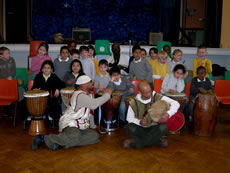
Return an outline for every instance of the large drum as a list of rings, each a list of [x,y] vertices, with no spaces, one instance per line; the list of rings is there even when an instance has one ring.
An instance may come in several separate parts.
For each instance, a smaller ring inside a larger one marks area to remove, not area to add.
[[[180,106],[179,110],[183,113],[184,106],[186,102],[187,98],[186,94],[184,93],[173,93],[175,94],[169,93],[167,93],[164,95],[170,98],[179,102]]]
[[[111,98],[104,104],[101,107],[102,116],[101,119],[102,120],[101,123],[102,129],[104,129],[108,132],[113,131],[117,129],[119,124],[118,111],[119,106],[120,104],[122,93],[123,92],[117,91],[113,91]],[[102,95],[104,93],[100,92],[99,91],[98,95]],[[101,128],[100,126],[99,128]]]
[[[62,99],[62,100],[67,107],[70,105],[70,101],[75,89],[73,88],[75,87],[67,87],[60,90],[60,91]]]
[[[135,98],[137,96],[127,96],[125,100],[125,102],[127,110],[128,110],[129,105],[131,100]]]
[[[217,114],[217,110],[218,102],[215,94],[198,94],[198,95],[195,100],[194,107],[193,116],[194,114],[194,131],[196,135],[201,136],[211,136],[213,133],[215,129]]]
[[[24,93],[24,96],[26,100],[26,104],[28,111],[32,117],[32,118],[29,130],[29,134],[35,136],[41,134],[46,134],[46,131],[43,120],[42,115],[45,113],[47,105],[47,100],[49,93],[48,91],[38,90],[32,90]]]

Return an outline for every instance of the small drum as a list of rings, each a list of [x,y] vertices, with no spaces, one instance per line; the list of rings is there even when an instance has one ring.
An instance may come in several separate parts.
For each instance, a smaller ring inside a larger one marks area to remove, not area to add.
[[[102,120],[101,125],[104,130],[105,128],[107,132],[116,130],[117,129],[119,124],[118,119],[119,121],[118,114],[118,109],[120,104],[122,93],[121,91],[116,91],[115,89],[112,94],[112,98],[109,99],[106,103],[101,106],[102,116]],[[104,93],[100,92],[99,91],[98,95],[102,95]]]
[[[32,117],[32,119],[29,130],[29,134],[34,136],[40,134],[45,134],[46,132],[44,124],[42,117],[43,114],[45,113],[47,105],[47,100],[49,93],[48,91],[38,90],[32,90],[24,93],[24,96],[26,100],[26,104],[28,111]]]
[[[198,94],[195,100],[194,107],[193,116],[194,114],[194,131],[196,135],[201,136],[211,136],[213,133],[215,129],[217,114],[217,110],[218,102],[215,94]]]
[[[67,107],[70,105],[70,101],[75,89],[74,87],[67,87],[60,90],[60,91],[62,99],[62,100]]]
[[[130,101],[136,97],[137,96],[127,96],[125,100],[125,102],[127,110],[128,110],[129,105]]]
[[[179,102],[180,106],[179,110],[183,113],[184,106],[186,102],[187,98],[187,97],[185,93],[177,93],[173,94],[171,93],[167,93],[164,95],[170,98]]]

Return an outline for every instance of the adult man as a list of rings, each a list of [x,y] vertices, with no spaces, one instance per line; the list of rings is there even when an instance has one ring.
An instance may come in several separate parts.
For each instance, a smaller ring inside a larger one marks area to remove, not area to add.
[[[145,80],[139,84],[138,88],[140,92],[130,103],[127,114],[127,120],[129,124],[126,127],[128,135],[132,137],[132,139],[128,139],[124,141],[124,148],[136,147],[137,148],[142,148],[145,146],[154,145],[166,147],[168,146],[167,138],[163,137],[168,134],[168,128],[165,122],[178,111],[179,107],[179,103],[165,96],[158,94],[154,91],[152,92],[149,84]],[[158,100],[164,100],[170,104],[170,108],[166,113],[162,114],[160,119],[157,123],[152,121],[151,120],[150,116],[147,111],[151,106],[151,104]]]
[[[118,66],[120,68],[121,72],[121,74],[127,74],[128,71],[129,57],[128,55],[121,55],[120,50],[120,44],[118,43],[114,43],[112,46],[112,48],[113,56],[110,56],[107,60],[109,64],[110,67]]]
[[[93,89],[93,84],[89,76],[83,75],[78,78],[76,82],[77,87],[78,91],[75,91],[71,99],[71,106],[67,108],[66,112],[64,114],[59,121],[59,134],[42,135],[36,136],[32,144],[32,149],[37,150],[41,144],[46,144],[50,148],[54,150],[61,148],[67,148],[75,146],[82,146],[87,145],[94,144],[99,142],[99,135],[95,130],[89,129],[90,119],[90,109],[95,109],[99,106],[105,103],[109,99],[112,92],[112,88],[105,88],[103,96],[96,99],[94,99],[90,93]]]

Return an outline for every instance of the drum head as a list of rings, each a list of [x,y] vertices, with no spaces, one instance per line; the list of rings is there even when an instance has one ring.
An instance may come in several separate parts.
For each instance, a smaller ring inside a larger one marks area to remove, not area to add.
[[[67,87],[62,89],[59,91],[62,93],[73,93],[75,89],[74,87]]]
[[[31,91],[27,91],[24,93],[24,97],[42,97],[50,95],[49,94],[49,92],[44,90],[29,90]]]
[[[165,93],[165,96],[172,97],[186,97],[186,94],[184,93],[173,93],[175,94],[169,93]]]
[[[121,96],[123,94],[122,91],[116,90],[115,89],[112,93],[112,96]]]

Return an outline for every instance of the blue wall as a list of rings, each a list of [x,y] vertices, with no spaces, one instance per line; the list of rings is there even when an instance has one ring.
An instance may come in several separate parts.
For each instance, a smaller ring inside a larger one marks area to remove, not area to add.
[[[127,43],[131,36],[134,35],[134,43],[145,44],[148,42],[148,32],[153,31],[157,32],[160,31],[164,32],[164,36],[167,35],[170,24],[170,12],[169,8],[173,8],[174,2],[176,0],[166,0],[162,3],[163,0],[92,0],[33,0],[33,13],[32,20],[33,40],[45,40],[52,42],[52,35],[58,32],[63,33],[65,38],[71,38],[72,28],[91,28],[91,40],[94,41],[97,39],[107,39],[113,42],[120,42]],[[167,16],[167,24],[161,22],[165,21],[164,16]],[[129,34],[131,32],[134,34]]]

